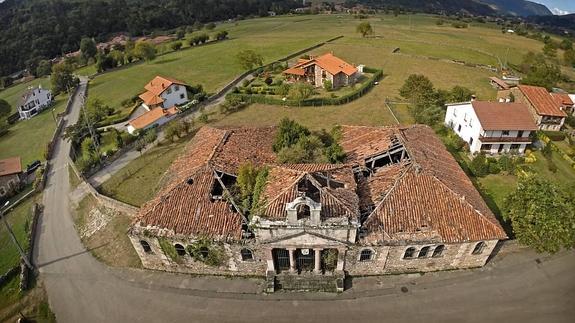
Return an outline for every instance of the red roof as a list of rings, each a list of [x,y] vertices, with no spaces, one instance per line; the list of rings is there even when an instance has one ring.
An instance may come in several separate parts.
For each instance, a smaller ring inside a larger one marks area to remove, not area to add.
[[[173,84],[186,85],[184,82],[172,78],[160,76],[156,76],[155,78],[145,85],[145,89],[150,92],[154,94],[159,96],[162,93]]]
[[[518,103],[505,103],[481,101],[473,101],[471,104],[478,118],[483,130],[529,130],[534,131],[538,129],[528,109],[524,104]]]
[[[335,75],[339,73],[343,73],[350,76],[357,72],[357,68],[350,64],[335,56],[331,53],[326,53],[326,54],[313,58],[309,60],[299,62],[291,68],[283,72],[289,74],[303,75],[304,72],[303,69],[309,66],[313,65],[317,65],[331,74]],[[300,72],[295,70],[302,70]]]
[[[495,83],[503,89],[506,90],[510,88],[509,85],[502,80],[496,77],[490,77],[490,80]]]
[[[566,113],[560,109],[560,105],[556,102],[546,89],[542,87],[523,85],[519,85],[518,87],[520,90],[532,104],[538,114],[543,116],[547,116],[566,117]]]
[[[164,117],[170,117],[177,113],[177,107],[172,107],[168,109],[164,109],[159,107],[153,109],[130,121],[129,120],[129,124],[136,129],[142,129],[147,127],[153,124],[159,120]]]
[[[551,95],[557,104],[558,104],[562,106],[572,106],[575,104],[574,103],[568,93],[551,93]]]
[[[22,172],[21,162],[21,158],[19,157],[13,157],[1,160],[0,161],[0,176],[4,176],[13,174],[17,174]]]

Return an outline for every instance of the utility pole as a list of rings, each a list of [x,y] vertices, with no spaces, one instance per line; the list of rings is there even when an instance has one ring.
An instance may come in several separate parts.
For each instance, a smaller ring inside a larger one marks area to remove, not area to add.
[[[25,263],[28,268],[32,270],[34,269],[30,262],[28,258],[25,254],[23,249],[17,240],[12,230],[5,217],[5,215],[3,210],[4,209],[0,210],[0,217],[1,217],[8,232],[11,238],[11,239],[16,246],[20,254],[22,259]],[[3,207],[4,208],[8,207],[9,202],[6,202]]]
[[[96,153],[98,160],[100,160],[99,145],[97,139],[97,137],[90,119],[85,109],[86,99],[85,95],[82,94],[80,97],[81,102],[81,106],[82,112],[84,116],[84,121],[86,122],[86,126],[87,126],[91,137],[94,150]]]

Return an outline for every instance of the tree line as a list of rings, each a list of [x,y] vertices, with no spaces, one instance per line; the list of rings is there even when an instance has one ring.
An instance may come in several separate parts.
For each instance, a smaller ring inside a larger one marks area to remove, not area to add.
[[[93,38],[97,41],[105,41],[112,33],[127,32],[133,36],[147,35],[157,30],[165,30],[183,26],[193,26],[194,24],[235,19],[256,15],[265,15],[271,10],[279,14],[284,13],[302,4],[298,1],[292,0],[158,0],[153,2],[142,0],[106,0],[84,1],[56,0],[29,0],[23,1],[7,0],[0,5],[0,75],[6,75],[25,68],[35,73],[40,61],[78,50],[83,37]]]

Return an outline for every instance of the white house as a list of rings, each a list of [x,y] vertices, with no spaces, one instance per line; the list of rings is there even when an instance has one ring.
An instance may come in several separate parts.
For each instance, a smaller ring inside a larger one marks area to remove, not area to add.
[[[157,107],[160,107],[164,109],[168,109],[175,106],[184,104],[188,102],[188,98],[187,94],[186,85],[184,82],[169,78],[160,76],[156,76],[152,81],[145,85],[146,92],[139,95],[139,98],[143,100],[143,107],[150,111]]]
[[[29,119],[37,114],[52,104],[53,98],[51,91],[44,89],[40,85],[36,88],[31,87],[22,95],[18,104],[18,111],[21,119]]]
[[[471,153],[482,152],[493,154],[513,152],[521,154],[524,153],[526,146],[532,143],[530,137],[530,133],[538,129],[527,107],[521,103],[487,102],[474,101],[470,102],[448,104],[445,120],[446,125],[454,130],[456,134],[469,144]]]
[[[148,129],[157,126],[159,126],[169,121],[178,113],[178,109],[174,106],[174,107],[168,109],[164,109],[160,107],[157,107],[128,122],[127,126],[127,130],[131,135],[136,135],[138,131]]]

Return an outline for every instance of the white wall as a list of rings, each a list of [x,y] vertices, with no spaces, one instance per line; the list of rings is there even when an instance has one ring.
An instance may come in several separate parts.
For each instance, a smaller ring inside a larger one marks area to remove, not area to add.
[[[173,84],[163,92],[162,92],[161,96],[164,100],[163,104],[163,108],[166,109],[176,105],[180,105],[188,102],[187,92],[185,86],[181,85]]]
[[[480,143],[478,139],[482,129],[478,119],[472,107],[471,103],[464,103],[457,105],[448,105],[445,120],[445,125],[453,129],[457,135],[470,145],[470,150],[472,153],[480,150]]]
[[[18,107],[19,114],[21,119],[28,119],[32,117],[50,105],[53,99],[51,91],[45,89],[39,88],[34,89],[32,93],[24,105],[25,106],[31,106],[33,107],[27,110],[22,109],[22,107]]]

